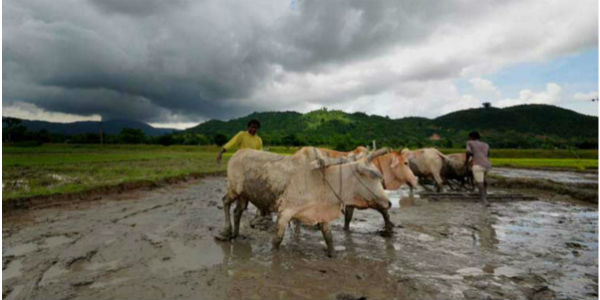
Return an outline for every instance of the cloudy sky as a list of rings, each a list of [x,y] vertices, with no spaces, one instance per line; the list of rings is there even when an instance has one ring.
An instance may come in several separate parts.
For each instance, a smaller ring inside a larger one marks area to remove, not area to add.
[[[359,111],[398,118],[408,116],[435,117],[455,110],[476,107],[487,101],[498,107],[529,103],[548,103],[591,115],[598,115],[598,103],[589,100],[598,97],[598,2],[594,0],[487,1],[481,0],[430,1],[422,0],[389,1],[281,0],[266,1],[118,0],[3,0],[2,5],[2,115],[63,122],[91,119],[136,119],[160,126],[189,127],[211,118],[226,119],[243,116],[255,111],[291,110],[305,112],[324,107],[352,112]]]

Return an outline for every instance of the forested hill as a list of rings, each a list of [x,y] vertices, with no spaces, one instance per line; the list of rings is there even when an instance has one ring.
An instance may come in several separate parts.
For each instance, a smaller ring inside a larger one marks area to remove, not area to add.
[[[520,105],[501,109],[492,107],[458,111],[433,119],[414,117],[395,119],[361,113],[350,114],[339,111],[318,110],[303,114],[295,112],[271,112],[253,113],[244,117],[228,121],[210,120],[186,131],[212,136],[223,134],[228,138],[239,131],[245,129],[248,121],[254,118],[259,119],[262,124],[259,134],[266,144],[309,145],[330,145],[340,149],[348,148],[358,144],[366,144],[373,140],[377,140],[378,144],[395,147],[407,146],[411,147],[432,146],[450,147],[455,146],[462,147],[470,130],[478,130],[491,146],[501,148],[564,148],[568,147],[589,148],[597,148],[598,126],[598,118],[581,114],[551,105]]]

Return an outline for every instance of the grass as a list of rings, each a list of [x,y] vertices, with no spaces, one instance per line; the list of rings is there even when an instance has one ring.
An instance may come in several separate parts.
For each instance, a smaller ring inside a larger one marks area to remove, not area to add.
[[[491,149],[490,154],[492,158],[545,158],[543,159],[552,158],[575,159],[598,159],[598,150],[578,149]],[[446,154],[465,152],[465,149],[441,149],[439,150]]]
[[[208,174],[226,170],[226,162],[232,154],[226,153],[220,165],[216,163],[218,147],[182,146],[169,147],[146,145],[129,145],[125,146],[117,145],[87,145],[82,147],[58,145],[47,145],[31,148],[3,147],[2,167],[3,183],[3,200],[27,197],[74,193],[101,187],[114,186],[118,184],[146,181],[155,182],[180,176]]]
[[[120,184],[142,182],[159,182],[163,180],[189,175],[199,175],[225,171],[227,162],[232,153],[225,153],[223,161],[219,166],[215,160],[220,147],[214,146],[176,146],[144,145],[76,145],[49,144],[35,147],[25,147],[3,146],[2,166],[3,186],[2,195],[4,200],[61,194],[68,194],[86,191],[96,188],[116,186]],[[492,163],[496,166],[507,166],[533,168],[573,168],[577,169],[594,168],[598,167],[597,151],[581,150],[573,151],[578,156],[587,158],[565,157],[572,153],[567,150],[539,150],[499,149],[493,151]],[[269,151],[285,154],[294,153],[299,147],[267,146]],[[445,153],[462,152],[462,149],[442,149]]]

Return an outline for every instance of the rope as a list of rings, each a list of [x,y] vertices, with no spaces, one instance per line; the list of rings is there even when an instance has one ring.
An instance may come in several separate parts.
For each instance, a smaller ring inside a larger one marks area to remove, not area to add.
[[[376,194],[362,182],[362,180],[354,173],[356,173],[355,171],[357,167],[355,167],[352,173],[356,178],[361,185],[366,189],[376,198],[378,198],[377,194]]]

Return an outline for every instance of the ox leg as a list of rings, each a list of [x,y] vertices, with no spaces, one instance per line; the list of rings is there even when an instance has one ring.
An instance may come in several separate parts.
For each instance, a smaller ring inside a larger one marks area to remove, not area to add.
[[[393,230],[394,226],[393,222],[391,222],[388,210],[386,209],[380,208],[375,209],[381,214],[384,220],[384,228],[383,235],[386,236],[390,236],[393,234]]]
[[[291,219],[291,215],[290,215],[286,213],[279,213],[278,216],[277,221],[278,229],[276,235],[273,240],[272,242],[274,250],[275,249],[279,249],[279,247],[282,241],[288,224]]]
[[[293,219],[294,227],[294,231],[296,236],[299,236],[301,232],[301,222],[299,220],[295,219],[294,221]]]
[[[349,225],[352,219],[353,215],[354,207],[350,206],[346,206],[345,209],[344,229],[344,230],[348,231],[350,230]]]
[[[443,181],[440,175],[438,174],[434,174],[434,178],[436,185],[436,191],[439,192],[437,193],[442,192],[443,186],[442,188],[443,182]]]
[[[225,226],[223,230],[216,236],[214,237],[218,240],[225,241],[229,240],[232,236],[231,220],[230,213],[231,203],[235,201],[236,199],[228,196],[228,194],[227,194],[222,198],[223,204],[223,209],[225,216]]]
[[[236,206],[234,210],[234,225],[233,234],[230,238],[235,238],[238,236],[239,232],[239,226],[241,218],[242,215],[248,204],[248,202],[249,201],[241,199],[237,201]]]
[[[319,226],[323,235],[324,238],[327,245],[327,254],[330,258],[334,256],[334,248],[332,236],[330,229],[329,223],[325,222],[318,224],[321,226]]]

